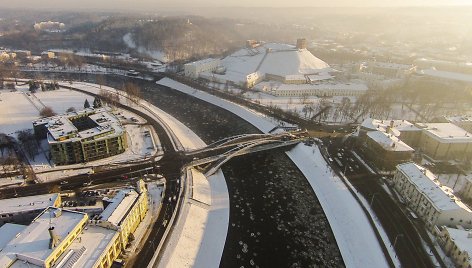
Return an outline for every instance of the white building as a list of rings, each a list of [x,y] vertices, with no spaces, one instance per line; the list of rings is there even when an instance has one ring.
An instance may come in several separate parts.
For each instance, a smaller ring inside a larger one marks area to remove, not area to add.
[[[446,116],[445,119],[448,122],[454,124],[470,133],[472,133],[472,115],[464,115],[460,116]]]
[[[388,89],[401,86],[406,82],[406,78],[414,71],[414,66],[405,64],[401,64],[386,62],[378,62],[373,61],[366,63],[362,63],[360,66],[358,75],[360,79],[364,80],[370,87],[380,89]]]
[[[198,78],[201,72],[213,72],[217,70],[221,65],[220,60],[218,59],[208,58],[210,59],[206,59],[189,63],[185,64],[184,67],[185,76],[191,77],[194,78]]]
[[[405,78],[407,75],[412,73],[414,69],[413,65],[393,63],[389,62],[383,62],[371,61],[366,64],[365,63],[361,64],[360,70],[364,73],[368,73],[380,76],[384,78]]]
[[[472,75],[470,74],[466,74],[457,72],[439,71],[441,70],[431,69],[424,69],[422,70],[418,70],[416,73],[417,77],[415,78],[419,79],[422,78],[428,80],[434,80],[440,82],[447,83],[445,84],[452,83],[459,83],[468,85],[472,85]]]
[[[442,186],[436,176],[428,170],[411,162],[398,165],[393,180],[394,186],[397,191],[406,201],[409,207],[425,222],[427,227],[432,229],[436,226],[454,226],[461,225],[467,228],[472,228],[472,214],[470,209],[457,198],[453,194],[452,190],[446,186]]]
[[[451,258],[456,266],[462,268],[472,268],[471,256],[472,258],[472,232],[466,230],[443,227],[438,237],[439,243],[444,250],[447,256]]]
[[[263,82],[258,84],[255,88],[261,91],[277,96],[291,97],[302,96],[318,96],[322,97],[341,96],[360,96],[366,93],[368,89],[366,85],[361,83],[344,83],[324,82],[313,84],[292,84],[273,82]]]

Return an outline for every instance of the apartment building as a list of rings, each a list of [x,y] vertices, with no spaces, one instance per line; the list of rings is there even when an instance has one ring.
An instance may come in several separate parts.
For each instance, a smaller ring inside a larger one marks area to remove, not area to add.
[[[56,165],[65,165],[92,161],[116,155],[124,152],[128,146],[126,132],[119,121],[108,109],[104,108],[96,109],[89,108],[81,111],[40,119],[33,122],[33,127],[35,134],[38,138],[47,138],[50,148],[52,159]]]
[[[453,191],[449,188],[440,184],[435,175],[428,170],[414,163],[411,162],[397,165],[397,169],[392,181],[395,189],[402,197],[410,208],[423,220],[428,228],[432,229],[436,226],[448,226],[453,227],[459,225],[464,226],[464,228],[472,228],[472,214],[470,209],[456,197],[453,195]]]

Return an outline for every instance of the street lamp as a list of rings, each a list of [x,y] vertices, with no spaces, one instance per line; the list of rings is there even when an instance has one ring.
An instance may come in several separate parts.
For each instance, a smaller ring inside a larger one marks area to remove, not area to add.
[[[376,192],[372,195],[371,199],[370,204],[371,208],[375,197],[378,193],[379,192]]]
[[[394,241],[393,248],[395,248],[397,242],[399,237],[403,237],[405,235],[401,234],[397,234]]]

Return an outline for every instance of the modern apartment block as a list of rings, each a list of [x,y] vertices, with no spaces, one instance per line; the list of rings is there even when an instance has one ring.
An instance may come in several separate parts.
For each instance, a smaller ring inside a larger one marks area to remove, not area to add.
[[[90,108],[81,111],[40,119],[33,122],[34,132],[38,138],[47,138],[49,144],[52,159],[56,165],[65,165],[92,161],[116,155],[124,152],[128,145],[126,131],[121,125],[118,119],[106,108],[94,109]]]

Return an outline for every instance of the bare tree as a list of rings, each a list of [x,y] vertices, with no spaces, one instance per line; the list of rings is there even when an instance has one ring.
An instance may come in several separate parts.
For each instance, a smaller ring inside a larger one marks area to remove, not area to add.
[[[10,146],[10,142],[7,135],[3,133],[0,133],[0,149],[1,155],[3,158],[4,152],[4,150],[8,148]]]
[[[29,130],[23,130],[18,133],[18,139],[26,154],[34,160],[35,156],[38,152],[39,151],[39,147],[34,135],[31,129],[27,129]]]
[[[100,76],[99,74],[96,78],[96,82],[99,86],[100,89],[102,89],[102,85],[105,85],[106,83],[105,77],[104,76],[100,74]]]
[[[133,101],[131,102],[139,103],[139,100],[141,96],[141,92],[139,87],[135,84],[131,83],[126,83],[123,89],[125,92],[127,96],[128,100]]]
[[[56,114],[52,108],[48,106],[45,106],[44,108],[40,110],[39,115],[42,117],[50,117],[56,115]]]

